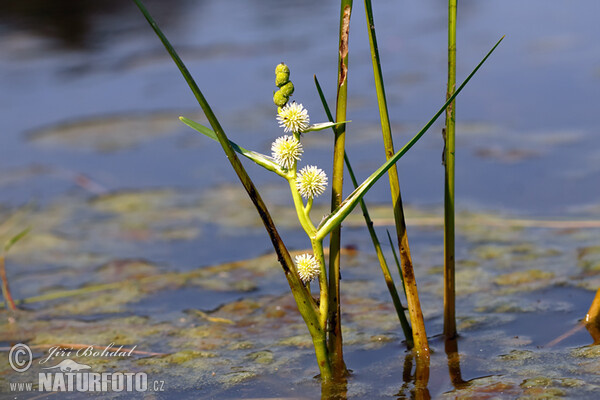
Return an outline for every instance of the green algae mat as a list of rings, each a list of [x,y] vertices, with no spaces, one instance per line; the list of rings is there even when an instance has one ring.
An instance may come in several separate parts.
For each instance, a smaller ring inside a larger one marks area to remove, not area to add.
[[[136,394],[151,398],[319,398],[320,390],[311,343],[275,256],[268,251],[260,226],[242,192],[227,185],[202,194],[166,189],[118,192],[87,198],[67,196],[44,206],[28,205],[18,209],[2,209],[0,232],[4,237],[19,226],[30,226],[32,231],[12,248],[6,260],[14,296],[20,309],[14,316],[2,311],[0,340],[5,356],[17,342],[30,347],[33,361],[29,370],[17,374],[7,362],[0,376],[1,387],[30,382],[38,395],[39,385],[60,385],[54,381],[40,383],[38,374],[68,358],[98,374],[146,374],[147,390]],[[419,286],[433,353],[429,396],[447,398],[537,398],[589,397],[600,387],[600,349],[580,323],[600,283],[600,229],[588,222],[523,220],[477,212],[461,212],[457,261],[457,313],[460,336],[451,352],[437,335],[442,329],[440,218],[439,210],[412,209],[408,210]],[[345,224],[347,247],[343,251],[342,299],[347,366],[353,371],[346,389],[347,398],[407,398],[414,395],[413,358],[406,350],[400,328],[359,214]],[[371,210],[376,227],[384,231],[391,217],[385,207],[373,206]],[[210,234],[216,245],[205,256],[195,243]],[[291,229],[283,232],[301,253],[303,243]],[[275,218],[284,222],[290,210],[274,207]],[[102,396],[118,398],[132,393],[111,391]],[[32,398],[31,393],[12,393],[18,398]],[[253,254],[252,258],[240,259],[242,253]]]

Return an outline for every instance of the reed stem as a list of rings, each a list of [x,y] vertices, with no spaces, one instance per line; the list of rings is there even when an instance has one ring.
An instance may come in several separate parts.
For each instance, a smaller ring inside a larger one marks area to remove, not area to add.
[[[429,360],[430,353],[424,321],[420,304],[410,251],[399,183],[396,164],[390,167],[388,171],[398,243],[400,256],[409,312],[412,328],[414,346],[417,353],[417,363],[421,360]],[[365,0],[365,6],[374,76],[377,95],[386,159],[387,161],[395,155],[383,78],[378,50],[371,0]],[[422,380],[428,380],[425,376]]]
[[[445,178],[444,193],[444,309],[444,335],[448,340],[457,336],[455,310],[455,99],[446,110],[446,121],[444,131],[445,148],[444,153]],[[457,0],[448,0],[448,74],[446,99],[450,98],[455,91],[456,71],[456,26]]]
[[[409,348],[413,346],[412,335],[412,331],[409,323],[405,316],[404,309],[399,296],[384,255],[372,221],[365,202],[361,198],[360,204],[364,219],[376,252],[385,281],[389,291],[403,330]],[[329,122],[333,122],[333,117],[330,110],[319,82],[316,76],[314,76],[315,84]],[[345,154],[344,159],[349,175],[353,183],[355,189],[359,186],[347,154]]]
[[[329,347],[333,368],[337,377],[343,377],[346,373],[346,368],[343,358],[340,297],[340,260],[341,238],[341,225],[337,225],[331,232],[330,237],[329,278],[329,315],[328,319],[329,327]],[[336,103],[336,121],[346,121],[348,58],[349,25],[351,16],[353,0],[341,0],[339,32],[338,77]],[[332,181],[331,179],[332,188],[331,211],[335,210],[342,202],[346,124],[337,127],[335,131]]]
[[[414,346],[411,327],[406,317],[402,303],[392,276],[389,269],[388,265],[382,250],[381,245],[376,233],[365,202],[361,199],[360,204],[364,219],[376,252],[377,257],[384,277],[385,282],[391,297],[405,337],[408,347],[411,348]],[[347,168],[352,181],[355,188],[358,187],[358,183],[353,172],[350,162],[346,154],[345,159]]]

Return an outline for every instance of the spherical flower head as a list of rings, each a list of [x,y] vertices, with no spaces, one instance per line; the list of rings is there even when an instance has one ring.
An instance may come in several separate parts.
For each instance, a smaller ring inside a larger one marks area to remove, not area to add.
[[[309,282],[318,277],[320,271],[320,267],[318,262],[314,256],[307,254],[303,254],[295,257],[295,260],[298,273],[301,279],[305,284]]]
[[[286,169],[290,169],[296,161],[300,160],[303,150],[301,143],[295,137],[286,135],[278,138],[274,141],[271,147],[272,155],[278,165]]]
[[[302,104],[299,104],[292,102],[279,110],[277,118],[281,127],[283,127],[285,132],[291,132],[298,133],[308,128],[309,124],[309,116],[307,110],[303,108]]]
[[[296,183],[298,191],[305,198],[311,199],[323,193],[328,184],[326,174],[320,169],[315,166],[307,166],[300,170],[299,172]]]

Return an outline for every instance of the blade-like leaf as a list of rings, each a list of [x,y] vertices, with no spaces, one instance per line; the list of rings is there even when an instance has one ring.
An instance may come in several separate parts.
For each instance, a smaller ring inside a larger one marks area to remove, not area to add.
[[[341,223],[346,216],[353,210],[360,200],[368,191],[387,171],[390,167],[394,164],[419,140],[462,90],[498,46],[504,38],[504,35],[493,47],[463,82],[446,102],[423,128],[404,146],[370,176],[341,203],[334,211],[321,221],[316,236],[317,239],[322,239],[337,226]]]
[[[392,240],[389,230],[386,230],[388,238],[395,262],[398,269],[405,295],[406,297],[406,288],[404,282],[404,277],[401,269],[401,265],[397,254],[395,248],[395,246]]]
[[[7,253],[13,245],[23,238],[30,232],[31,228],[32,227],[28,227],[11,238],[4,244],[4,248],[3,249],[5,253]]]
[[[307,129],[303,130],[302,133],[314,131],[318,131],[323,130],[328,128],[332,128],[352,121],[341,121],[343,122],[339,122],[335,123],[333,122],[319,123],[310,125]]]
[[[267,208],[250,178],[239,160],[217,118],[187,68],[156,23],[153,18],[140,0],[133,0],[165,47],[192,91],[211,125],[228,159],[256,208],[265,226],[283,269],[300,312],[313,338],[322,337],[323,333],[320,327],[318,306],[303,285],[297,273],[292,273],[294,269],[294,264],[288,251],[280,237]],[[314,341],[317,357],[326,353],[321,342]],[[326,368],[329,364],[324,360],[319,359],[322,363],[321,374],[327,374],[331,377],[331,371]]]
[[[366,226],[368,230],[377,255],[384,278],[389,291],[406,339],[410,348],[413,345],[412,330],[404,312],[407,309],[402,304],[397,291],[386,260],[381,248],[380,242],[378,238],[371,219],[365,202],[362,198],[359,203],[361,207],[365,221]],[[331,121],[333,119],[332,115],[319,82],[315,74],[314,79],[317,90],[326,114]],[[350,177],[355,188],[359,186],[348,156],[346,151],[344,157],[345,163]]]
[[[234,150],[240,154],[248,158],[257,164],[282,176],[286,175],[281,170],[279,166],[267,156],[244,148],[229,140],[229,143]],[[217,134],[211,129],[185,117],[181,116],[178,118],[184,123],[193,129],[218,142]]]

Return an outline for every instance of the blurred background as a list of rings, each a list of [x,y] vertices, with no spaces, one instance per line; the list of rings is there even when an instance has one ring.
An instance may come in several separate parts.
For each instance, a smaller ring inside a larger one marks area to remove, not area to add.
[[[64,192],[78,190],[63,172],[82,173],[108,190],[156,187],[209,187],[234,178],[217,147],[175,120],[179,113],[199,118],[192,95],[132,2],[111,0],[99,2],[53,1],[0,1],[0,114],[3,128],[0,137],[0,203],[11,206],[34,200],[42,204]],[[600,10],[598,1],[569,2],[540,0],[536,1],[462,1],[459,8],[458,45],[458,82],[464,78],[502,34],[507,38],[457,101],[457,206],[552,216],[577,213],[598,203],[600,188],[600,140],[596,120],[600,87],[600,27],[594,19]],[[334,2],[304,1],[176,1],[148,1],[148,6],[188,65],[233,141],[266,153],[272,140],[280,134],[271,100],[275,64],[285,61],[291,68],[296,90],[293,99],[306,105],[314,122],[325,120],[312,80],[316,73],[333,104],[335,92],[338,5]],[[403,1],[377,1],[374,12],[397,147],[410,138],[442,104],[445,94],[446,9],[443,0]],[[350,39],[349,110],[348,151],[363,178],[384,160],[378,132],[378,116],[362,5],[353,13]],[[440,205],[442,200],[441,131],[439,122],[399,164],[405,201],[410,204]],[[323,132],[307,138],[307,162],[313,160],[329,170],[330,132]],[[384,201],[387,185],[379,184],[369,199]],[[278,181],[257,169],[249,168],[259,182]]]

